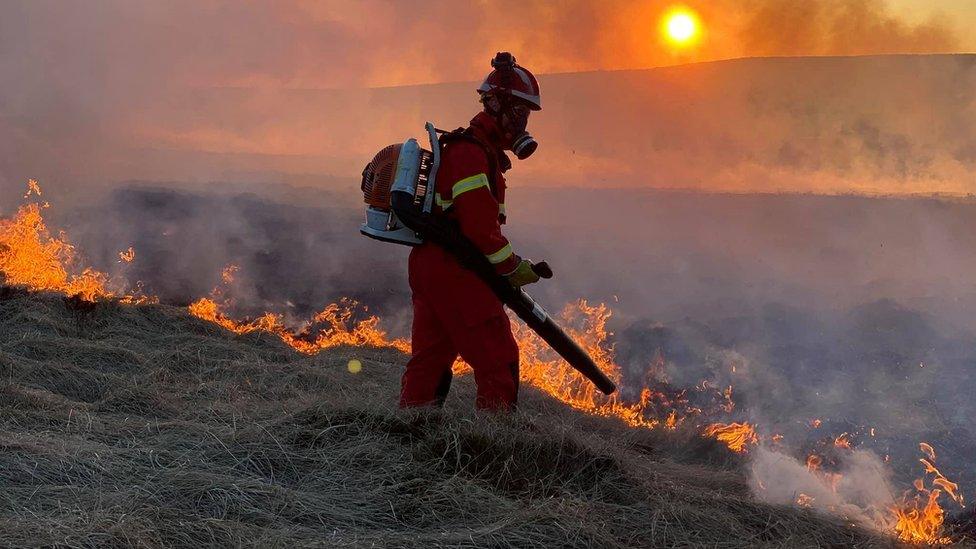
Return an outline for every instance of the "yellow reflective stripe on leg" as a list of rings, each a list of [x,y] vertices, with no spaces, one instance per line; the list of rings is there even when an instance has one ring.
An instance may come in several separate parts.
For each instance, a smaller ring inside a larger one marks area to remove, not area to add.
[[[513,255],[513,251],[510,244],[506,244],[503,248],[492,254],[486,256],[491,264],[499,264],[503,262]]]
[[[483,172],[479,174],[463,179],[454,184],[452,188],[452,198],[456,200],[463,193],[482,187],[489,187],[489,183],[487,177]]]

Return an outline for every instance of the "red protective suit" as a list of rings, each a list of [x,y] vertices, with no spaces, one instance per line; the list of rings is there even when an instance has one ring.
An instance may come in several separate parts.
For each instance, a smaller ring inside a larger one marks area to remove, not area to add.
[[[413,249],[409,259],[409,281],[413,296],[412,355],[402,379],[401,407],[436,405],[442,404],[450,386],[452,365],[459,354],[473,369],[477,388],[477,407],[484,409],[509,409],[516,404],[518,387],[518,348],[507,316],[500,301],[485,283],[472,272],[462,267],[455,258],[435,244],[426,243]],[[513,271],[520,261],[501,232],[500,224],[504,222],[505,181],[500,167],[503,163],[499,132],[493,118],[482,112],[471,121],[471,130],[477,138],[495,150],[497,161],[490,163],[483,147],[465,140],[450,141],[444,147],[436,182],[437,211],[455,219],[464,235],[481,250],[502,275]]]

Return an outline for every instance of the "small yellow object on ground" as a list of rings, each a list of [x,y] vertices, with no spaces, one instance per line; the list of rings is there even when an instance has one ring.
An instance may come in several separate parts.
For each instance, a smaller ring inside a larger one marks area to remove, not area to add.
[[[348,372],[355,374],[360,372],[362,368],[362,364],[360,360],[356,359],[351,359],[348,363]]]

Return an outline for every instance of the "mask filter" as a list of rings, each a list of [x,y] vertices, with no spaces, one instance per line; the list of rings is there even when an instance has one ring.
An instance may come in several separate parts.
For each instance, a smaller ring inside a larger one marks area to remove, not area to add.
[[[523,131],[512,140],[511,150],[519,160],[524,160],[533,154],[536,150],[538,146],[537,142],[527,131]]]

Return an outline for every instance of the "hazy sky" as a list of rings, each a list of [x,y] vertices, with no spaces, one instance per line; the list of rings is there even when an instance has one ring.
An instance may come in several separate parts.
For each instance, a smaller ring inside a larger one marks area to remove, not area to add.
[[[976,0],[643,0],[564,0],[557,2],[514,0],[362,0],[295,0],[242,3],[228,0],[172,0],[165,2],[122,0],[0,0],[0,84],[7,87],[9,79],[40,73],[55,81],[76,76],[83,79],[101,78],[107,86],[159,80],[162,84],[280,87],[332,87],[381,86],[477,79],[483,73],[487,58],[500,48],[514,50],[525,65],[540,73],[603,69],[639,68],[745,56],[955,52],[976,50]],[[705,33],[695,48],[673,48],[661,39],[660,19],[669,8],[683,4],[700,14]]]
[[[961,28],[965,26],[972,27],[976,22],[976,1],[972,0],[889,0],[889,4],[893,12],[911,22],[921,22],[933,16],[943,16],[957,22],[957,26]],[[971,35],[966,37],[970,40],[974,39]]]
[[[549,2],[522,0],[286,0],[255,2],[232,0],[0,0],[0,185],[22,186],[27,177],[114,180],[136,177],[214,179],[249,169],[354,176],[374,148],[415,128],[425,119],[464,123],[477,104],[469,84],[414,98],[414,88],[398,90],[412,99],[393,111],[383,89],[364,94],[359,89],[482,79],[494,51],[509,50],[544,79],[546,113],[534,127],[548,140],[533,166],[566,166],[570,160],[619,169],[621,147],[668,166],[666,181],[634,181],[641,184],[770,189],[785,185],[761,183],[751,172],[719,186],[710,163],[687,158],[706,141],[715,164],[730,174],[742,158],[761,163],[791,161],[810,170],[874,159],[857,186],[849,182],[849,169],[823,182],[796,188],[841,190],[875,188],[876,178],[900,179],[879,188],[929,190],[932,176],[952,182],[934,189],[972,190],[976,184],[957,178],[976,162],[976,139],[971,135],[973,71],[968,64],[925,65],[933,74],[920,74],[912,63],[871,73],[873,80],[850,86],[851,79],[865,79],[864,68],[812,74],[769,71],[745,75],[746,65],[711,79],[709,70],[661,73],[633,83],[618,73],[612,87],[584,75],[589,96],[557,73],[656,67],[743,57],[976,52],[976,0],[566,0]],[[698,13],[705,31],[695,47],[675,48],[661,37],[661,17],[679,3]],[[787,119],[764,135],[754,133],[753,124],[769,122],[772,112]],[[685,101],[688,117],[670,121],[669,101]],[[169,153],[211,154],[198,167]],[[795,100],[787,105],[765,95],[772,88]],[[637,120],[620,114],[623,105],[648,117]],[[582,135],[591,139],[590,157],[576,145]],[[921,174],[925,184],[901,184]],[[922,170],[934,165],[952,168],[945,171]],[[579,121],[595,110],[585,129]],[[625,128],[631,138],[617,143]],[[920,114],[907,116],[906,105]]]

